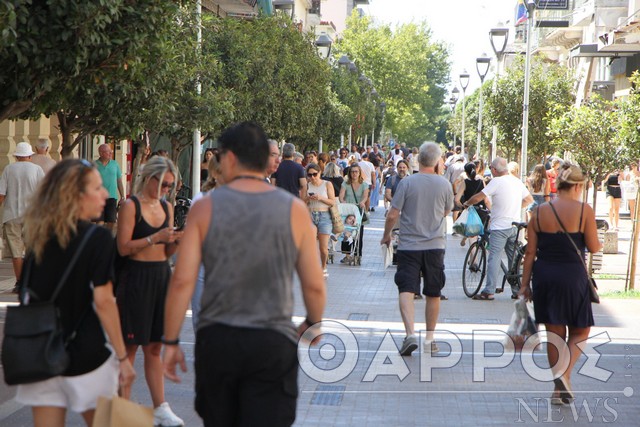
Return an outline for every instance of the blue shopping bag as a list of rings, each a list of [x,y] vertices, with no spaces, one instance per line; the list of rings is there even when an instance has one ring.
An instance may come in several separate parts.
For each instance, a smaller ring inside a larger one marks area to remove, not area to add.
[[[472,237],[484,234],[484,226],[481,219],[476,210],[475,206],[471,206],[466,210],[468,210],[468,214],[464,230],[464,235],[467,237]]]

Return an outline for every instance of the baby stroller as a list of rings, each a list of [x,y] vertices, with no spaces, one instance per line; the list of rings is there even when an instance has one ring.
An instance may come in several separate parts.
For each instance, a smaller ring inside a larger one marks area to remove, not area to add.
[[[358,252],[359,246],[360,228],[362,224],[362,215],[357,205],[345,203],[340,203],[338,208],[344,224],[344,231],[338,235],[333,235],[331,239],[332,243],[329,255],[329,262],[334,263],[334,254],[340,252],[347,257],[346,263],[350,265],[360,265],[361,260],[359,256],[355,256]],[[340,251],[336,250],[336,245],[340,245]]]

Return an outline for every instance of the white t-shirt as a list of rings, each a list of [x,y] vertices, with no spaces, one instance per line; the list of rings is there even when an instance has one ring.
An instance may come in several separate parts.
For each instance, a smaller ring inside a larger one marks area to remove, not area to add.
[[[28,202],[40,182],[44,177],[44,171],[40,166],[36,165],[29,161],[20,161],[6,166],[0,178],[0,194],[6,196],[4,203],[4,209],[2,222],[5,223],[14,219],[22,219],[26,211]]]
[[[358,164],[362,170],[363,180],[367,183],[370,188],[372,184],[372,173],[375,172],[375,168],[371,162],[363,160],[358,163]]]
[[[493,178],[487,186],[481,191],[487,196],[491,197],[491,213],[490,230],[503,230],[510,229],[513,222],[521,220],[522,200],[531,194],[523,183],[517,178],[509,174],[502,176]]]

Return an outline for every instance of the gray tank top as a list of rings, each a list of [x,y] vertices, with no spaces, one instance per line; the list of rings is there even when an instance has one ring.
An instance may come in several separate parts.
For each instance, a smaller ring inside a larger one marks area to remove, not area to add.
[[[297,343],[297,335],[291,319],[293,312],[293,274],[298,255],[292,234],[291,217],[291,208],[294,197],[289,193],[280,189],[261,193],[242,192],[223,186],[212,192],[210,196],[213,204],[211,221],[202,247],[205,278],[198,329],[215,324],[223,324],[235,327],[269,329],[278,331]]]

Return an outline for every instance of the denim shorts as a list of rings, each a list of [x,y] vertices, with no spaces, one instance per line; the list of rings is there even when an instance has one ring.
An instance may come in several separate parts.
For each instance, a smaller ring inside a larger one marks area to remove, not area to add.
[[[318,234],[331,235],[333,227],[330,214],[328,211],[311,211],[312,219],[312,223],[316,226],[318,230]]]

